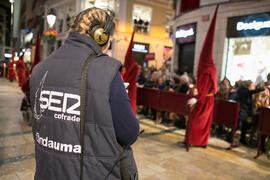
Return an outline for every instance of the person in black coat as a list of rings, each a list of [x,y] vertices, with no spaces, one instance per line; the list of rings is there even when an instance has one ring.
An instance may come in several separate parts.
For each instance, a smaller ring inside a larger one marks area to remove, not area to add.
[[[243,81],[242,86],[238,89],[237,94],[237,101],[240,102],[239,113],[238,127],[241,129],[241,135],[240,142],[243,144],[247,144],[246,141],[246,134],[248,127],[248,118],[250,115],[251,117],[253,112],[252,109],[253,104],[252,101],[252,95],[265,90],[263,89],[265,88],[259,88],[255,89],[255,86],[253,82],[249,80],[247,81]]]

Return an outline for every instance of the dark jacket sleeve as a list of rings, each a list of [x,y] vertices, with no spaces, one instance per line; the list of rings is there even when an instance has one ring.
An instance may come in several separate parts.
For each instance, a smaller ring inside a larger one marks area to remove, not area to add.
[[[250,95],[258,93],[265,90],[263,87],[262,88],[258,88],[254,90],[250,90],[249,93]]]
[[[123,146],[127,146],[130,145],[135,142],[139,133],[139,125],[138,121],[133,113],[130,103],[130,100],[126,92],[120,72],[118,72],[116,76],[112,82],[110,89],[110,101],[112,116],[116,137],[119,144]]]

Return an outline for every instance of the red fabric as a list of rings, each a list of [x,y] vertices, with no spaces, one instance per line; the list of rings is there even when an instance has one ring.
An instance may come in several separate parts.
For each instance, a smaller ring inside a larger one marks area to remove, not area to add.
[[[198,94],[196,97],[198,101],[193,110],[191,111],[189,121],[190,119],[189,140],[189,144],[200,146],[204,146],[208,144],[208,140],[212,121],[212,115],[214,104],[214,95],[217,91],[217,78],[215,65],[212,56],[214,37],[215,28],[217,11],[218,9],[218,5],[208,31],[200,57],[198,70],[197,77],[197,83],[196,85],[198,89]],[[207,94],[212,94],[212,96],[207,96]]]
[[[35,53],[34,60],[31,67],[31,73],[35,65],[39,63],[40,61],[41,63],[40,50],[40,35],[38,34],[37,36],[35,49]]]
[[[196,9],[194,8],[199,8],[199,0],[182,0],[181,3],[181,10],[179,11],[183,12],[189,10]]]
[[[24,82],[21,88],[23,92],[24,91],[30,91],[30,71],[26,71],[25,73],[25,77]]]
[[[30,77],[26,78],[25,79],[25,80],[21,88],[22,90],[22,91],[26,92],[24,91],[30,91]]]
[[[14,68],[15,61],[14,60],[15,56],[15,52],[13,49],[12,54],[11,62],[7,64],[9,65],[7,65],[9,72],[9,80],[12,81],[14,80],[15,76],[15,66]]]
[[[129,83],[128,90],[128,95],[131,101],[132,111],[133,109],[134,114],[136,114],[136,107],[137,91],[137,87],[136,85],[138,76],[139,68],[137,64],[133,59],[133,55],[132,51],[134,35],[135,34],[135,30],[133,30],[133,31],[130,43],[125,57],[125,60],[123,68],[123,76],[124,82],[128,82]]]
[[[16,69],[18,77],[19,82],[19,86],[22,87],[23,84],[25,79],[25,67],[23,58],[24,54],[21,56],[20,57],[16,64]]]

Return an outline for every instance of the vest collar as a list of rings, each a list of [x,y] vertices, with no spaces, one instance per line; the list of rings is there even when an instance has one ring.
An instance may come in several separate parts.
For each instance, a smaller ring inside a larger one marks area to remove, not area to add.
[[[102,51],[101,47],[90,37],[85,35],[79,34],[74,34],[76,33],[72,34],[67,38],[67,42],[70,41],[81,44],[85,46],[86,46],[91,49],[97,54],[103,54]]]

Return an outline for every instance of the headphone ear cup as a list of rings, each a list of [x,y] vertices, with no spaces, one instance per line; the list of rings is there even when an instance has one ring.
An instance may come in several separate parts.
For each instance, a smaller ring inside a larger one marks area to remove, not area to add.
[[[103,46],[108,42],[109,38],[109,37],[108,33],[104,32],[105,31],[103,27],[101,26],[96,26],[92,28],[91,33],[92,38],[96,41],[95,42],[101,46]]]

